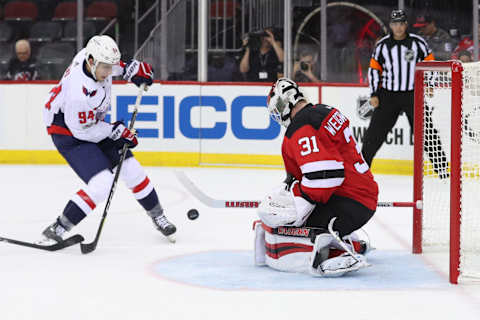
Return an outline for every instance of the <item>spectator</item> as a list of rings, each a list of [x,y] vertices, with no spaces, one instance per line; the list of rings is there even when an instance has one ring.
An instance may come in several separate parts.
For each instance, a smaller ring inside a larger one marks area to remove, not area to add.
[[[459,56],[458,56],[461,51],[469,51],[473,59],[474,44],[472,35],[470,35],[465,37],[459,42],[452,55],[452,59],[459,59]],[[479,22],[478,28],[479,34],[478,32],[480,38],[480,24]]]
[[[445,61],[450,59],[452,52],[454,48],[454,41],[446,31],[436,26],[436,22],[433,18],[429,13],[419,15],[416,19],[416,23],[412,26],[419,29],[418,35],[422,36],[432,50],[436,60]]]
[[[299,61],[295,62],[293,70],[293,80],[297,82],[318,82],[320,81],[316,75],[317,71],[316,64],[317,58],[316,54],[306,51],[301,53]]]
[[[454,44],[454,48],[457,46],[461,39],[460,38],[460,32],[458,27],[454,24],[452,24],[449,28],[448,32]]]
[[[38,74],[35,60],[31,56],[31,49],[30,44],[27,40],[23,39],[17,41],[15,45],[15,49],[16,57],[12,58],[9,62],[8,71],[6,75],[6,80],[17,80],[21,81],[38,80],[39,78]]]
[[[465,50],[458,52],[458,60],[462,61],[464,63],[468,62],[472,62],[472,56],[470,52],[466,50]]]
[[[243,40],[243,45],[246,49],[240,63],[240,71],[244,76],[246,81],[255,81],[272,82],[276,81],[278,65],[283,63],[284,52],[280,41],[275,40],[274,34],[271,29],[266,29],[261,32],[249,33],[247,37]]]
[[[208,65],[208,81],[233,81],[237,80],[236,77],[238,73],[238,68],[236,63],[234,59],[227,55],[223,52],[214,52],[211,56],[210,61]]]

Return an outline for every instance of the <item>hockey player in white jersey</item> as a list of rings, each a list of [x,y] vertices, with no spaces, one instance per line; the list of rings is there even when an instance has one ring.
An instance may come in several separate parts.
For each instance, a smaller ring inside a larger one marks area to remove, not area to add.
[[[57,149],[76,173],[87,184],[75,193],[68,201],[61,215],[49,226],[44,230],[42,243],[61,241],[65,232],[69,231],[95,209],[99,205],[107,199],[114,177],[114,170],[120,159],[121,150],[124,144],[133,149],[138,143],[135,133],[130,131],[123,122],[109,123],[103,120],[110,107],[112,76],[120,76],[138,86],[145,84],[149,87],[153,82],[153,70],[149,64],[135,60],[125,63],[120,60],[121,54],[115,41],[107,35],[92,37],[84,49],[77,53],[58,85],[53,88],[44,106],[44,119],[48,133]],[[177,228],[167,220],[152,183],[139,163],[129,149],[119,175],[127,187],[131,189],[135,198],[152,219],[155,227],[172,241]]]

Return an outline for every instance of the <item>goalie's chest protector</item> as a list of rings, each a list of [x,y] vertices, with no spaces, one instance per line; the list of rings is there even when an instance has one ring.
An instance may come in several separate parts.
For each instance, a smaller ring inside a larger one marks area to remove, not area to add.
[[[360,152],[360,148],[356,143],[349,125],[349,120],[335,108],[321,104],[313,105],[309,104],[296,114],[286,131],[282,146],[282,154],[287,172],[293,174],[301,183],[302,191],[312,200],[317,202],[326,203],[332,194],[347,197],[361,203],[372,210],[376,209],[378,187],[371,173]]]

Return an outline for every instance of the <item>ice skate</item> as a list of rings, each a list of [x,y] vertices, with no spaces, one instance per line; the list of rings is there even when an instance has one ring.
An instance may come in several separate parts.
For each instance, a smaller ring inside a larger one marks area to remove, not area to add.
[[[160,215],[153,217],[152,216],[152,220],[157,229],[165,236],[166,236],[169,241],[173,243],[176,241],[175,237],[176,227],[170,222],[168,220],[164,214],[160,214]]]
[[[363,255],[359,254],[354,254],[353,256],[348,253],[345,253],[337,257],[328,259],[322,262],[319,267],[319,270],[324,277],[339,277],[349,272],[356,271],[363,268],[371,266]]]
[[[63,241],[63,234],[68,231],[67,230],[60,222],[58,218],[57,220],[46,228],[42,233],[43,238],[39,241],[38,240],[38,244],[45,245],[50,245]]]

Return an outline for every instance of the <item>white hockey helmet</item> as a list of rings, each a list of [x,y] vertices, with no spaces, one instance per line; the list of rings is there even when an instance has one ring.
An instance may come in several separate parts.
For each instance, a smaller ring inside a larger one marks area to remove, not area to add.
[[[273,85],[267,98],[267,106],[271,116],[275,121],[287,128],[291,121],[290,118],[291,111],[295,104],[302,100],[306,100],[301,92],[299,91],[298,86],[294,81],[287,78],[280,78]]]
[[[93,36],[88,42],[86,46],[86,60],[90,67],[93,76],[96,80],[95,71],[99,63],[104,63],[112,65],[117,65],[120,61],[121,53],[115,41],[110,37],[106,35],[102,35],[98,36]],[[93,59],[93,64],[90,64],[89,59],[91,56]]]

